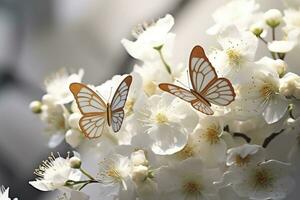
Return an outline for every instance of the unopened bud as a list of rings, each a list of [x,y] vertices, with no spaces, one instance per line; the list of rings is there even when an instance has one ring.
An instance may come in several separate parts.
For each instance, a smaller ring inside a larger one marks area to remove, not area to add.
[[[264,18],[266,22],[266,24],[273,28],[277,27],[281,23],[282,19],[282,14],[279,10],[275,9],[271,9],[269,10],[265,13],[264,14]]]
[[[29,106],[30,109],[33,113],[38,114],[42,112],[42,103],[39,101],[32,101]]]
[[[69,160],[71,168],[78,169],[81,167],[81,162],[80,158],[79,158],[75,156],[74,155],[71,159],[70,157],[70,162]]]

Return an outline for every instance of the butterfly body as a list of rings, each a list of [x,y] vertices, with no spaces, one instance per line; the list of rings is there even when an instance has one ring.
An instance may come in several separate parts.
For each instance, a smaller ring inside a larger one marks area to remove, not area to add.
[[[195,46],[192,51],[190,55],[189,64],[189,72],[192,88],[187,89],[177,86],[173,84],[163,83],[159,84],[160,89],[178,97],[188,102],[197,110],[205,114],[211,115],[215,112],[210,108],[212,103],[213,104],[221,106],[225,106],[231,103],[235,98],[235,93],[231,83],[228,79],[224,78],[218,78],[217,73],[205,54],[203,48],[199,46]]]
[[[132,80],[132,76],[125,77],[118,87],[113,97],[111,102],[106,103],[99,95],[87,86],[81,83],[72,83],[70,86],[70,90],[73,94],[76,101],[78,107],[82,115],[83,115],[79,121],[79,125],[82,131],[86,137],[91,138],[96,138],[101,136],[106,129],[106,125],[112,128],[114,132],[118,132],[120,130],[124,117],[124,111],[123,109],[125,105]]]

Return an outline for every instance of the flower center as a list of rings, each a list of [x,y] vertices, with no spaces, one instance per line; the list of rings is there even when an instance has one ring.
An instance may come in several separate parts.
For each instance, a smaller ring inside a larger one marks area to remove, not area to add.
[[[239,155],[238,154],[235,158],[235,161],[237,165],[241,167],[242,166],[247,165],[250,161],[250,157],[248,154],[247,156],[243,158]]]
[[[152,81],[147,81],[144,85],[144,90],[147,95],[150,96],[154,95],[156,91],[157,87],[157,85]]]
[[[189,181],[184,184],[183,185],[183,189],[185,193],[192,195],[199,194],[201,191],[201,185],[197,182],[193,181]]]
[[[180,151],[175,154],[180,158],[184,160],[188,158],[193,157],[194,155],[193,147],[189,144],[186,144],[184,148]]]
[[[168,122],[168,118],[167,117],[164,113],[160,112],[156,114],[155,119],[156,123],[161,124],[167,123]]]
[[[218,143],[220,139],[219,136],[219,132],[217,128],[218,127],[212,126],[208,128],[207,127],[205,134],[204,132],[203,136],[207,142],[209,142],[212,146],[212,144],[216,144]]]
[[[125,106],[125,112],[127,116],[131,115],[133,112],[133,107],[135,103],[135,100],[133,99],[127,99]]]
[[[278,92],[278,89],[274,84],[270,83],[267,83],[263,84],[260,90],[260,93],[263,98],[268,99]]]
[[[268,170],[262,169],[258,169],[255,171],[254,178],[254,184],[256,187],[265,188],[269,187],[271,186],[273,182],[273,178],[270,173],[270,172],[266,171]]]
[[[109,168],[106,172],[106,175],[114,179],[115,180],[121,180],[122,178],[122,177],[118,171],[118,170],[113,167]]]
[[[242,58],[241,54],[238,51],[234,49],[228,49],[226,52],[229,59],[229,63],[230,65],[239,66],[241,64]]]

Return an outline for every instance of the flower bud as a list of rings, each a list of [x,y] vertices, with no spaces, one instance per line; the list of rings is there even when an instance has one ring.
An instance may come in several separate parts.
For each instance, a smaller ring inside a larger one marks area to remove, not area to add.
[[[34,113],[36,114],[40,114],[42,111],[42,103],[39,101],[32,101],[29,106],[30,110]]]
[[[142,182],[146,180],[148,176],[148,167],[141,165],[133,167],[132,174],[132,179],[137,185]]]
[[[81,162],[80,158],[79,158],[75,156],[74,156],[72,157],[71,157],[69,161],[70,163],[71,168],[78,169],[81,167]]]
[[[273,28],[277,27],[281,23],[282,19],[282,14],[279,10],[275,9],[272,9],[268,10],[268,11],[264,13],[264,18],[266,22],[266,24]]]
[[[146,166],[148,165],[148,161],[145,156],[145,154],[143,150],[139,150],[134,152],[131,154],[131,160],[134,166],[135,164],[135,166],[142,165]]]
[[[71,129],[67,131],[65,135],[65,139],[68,144],[72,147],[75,148],[81,143],[82,139],[82,133],[77,129]]]
[[[73,113],[69,116],[68,120],[69,126],[74,129],[78,129],[79,127],[79,121],[81,117],[81,114],[77,113]]]
[[[276,70],[279,76],[282,77],[284,77],[282,76],[286,73],[287,69],[287,65],[286,62],[280,59],[278,59],[274,61],[274,65],[273,66]]]
[[[254,35],[258,37],[262,35],[260,34],[262,34],[264,30],[262,25],[258,23],[251,25],[250,30]]]

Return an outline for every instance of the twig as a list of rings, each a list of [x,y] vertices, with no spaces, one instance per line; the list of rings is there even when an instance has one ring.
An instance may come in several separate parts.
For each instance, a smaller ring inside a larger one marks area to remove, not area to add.
[[[233,137],[240,137],[244,139],[247,143],[250,143],[251,142],[251,138],[246,135],[246,134],[235,132],[234,134],[233,132]]]
[[[285,129],[282,129],[278,132],[272,133],[270,136],[265,139],[262,145],[262,147],[266,148],[273,139],[274,139],[279,135],[285,131]]]

